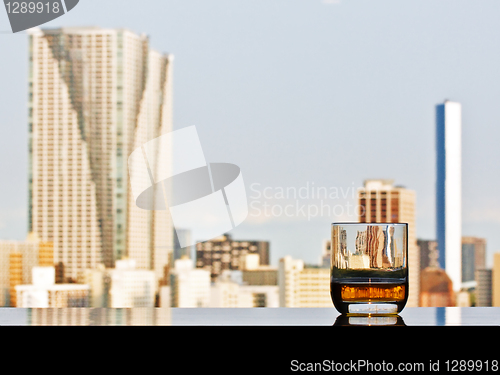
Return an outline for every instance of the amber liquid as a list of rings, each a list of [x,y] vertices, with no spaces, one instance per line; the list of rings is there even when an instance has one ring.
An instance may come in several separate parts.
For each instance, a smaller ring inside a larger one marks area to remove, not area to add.
[[[393,304],[397,306],[397,312],[400,312],[404,307],[406,303],[408,295],[408,286],[407,282],[383,283],[365,283],[331,282],[331,298],[337,310],[343,314],[349,314],[349,304],[359,304],[363,303],[368,304]]]

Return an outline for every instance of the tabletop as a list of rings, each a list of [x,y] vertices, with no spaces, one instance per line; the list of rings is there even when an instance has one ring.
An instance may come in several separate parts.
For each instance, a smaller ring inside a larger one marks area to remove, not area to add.
[[[335,308],[153,308],[141,307],[120,309],[110,308],[0,308],[0,325],[4,326],[8,325],[19,326],[41,325],[70,326],[74,325],[87,326],[97,325],[104,326],[126,325],[133,326],[266,326],[321,326],[344,325],[395,325],[418,326],[461,326],[500,325],[500,307],[427,307],[405,308],[398,316],[345,317],[340,315]]]

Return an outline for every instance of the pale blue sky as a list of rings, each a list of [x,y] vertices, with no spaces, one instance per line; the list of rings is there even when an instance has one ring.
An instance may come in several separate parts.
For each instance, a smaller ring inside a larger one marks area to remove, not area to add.
[[[306,186],[348,188],[361,186],[365,178],[389,178],[417,192],[417,236],[430,239],[435,237],[435,167],[434,106],[446,99],[461,102],[463,110],[463,234],[487,237],[489,254],[500,250],[500,199],[498,195],[500,151],[500,113],[498,106],[500,95],[500,3],[496,1],[431,0],[405,1],[342,0],[330,3],[319,0],[197,0],[158,1],[118,0],[82,0],[73,11],[42,27],[81,26],[123,27],[149,35],[153,48],[174,54],[174,121],[177,128],[196,125],[208,161],[233,163],[240,165],[250,198],[258,195],[251,188],[301,187]],[[0,238],[22,239],[27,234],[27,37],[25,33],[14,34],[0,33],[0,176]],[[309,220],[300,213],[291,217],[251,218],[232,232],[236,238],[271,240],[271,258],[273,265],[286,253],[313,263],[318,262],[323,240],[329,237],[329,223],[346,217],[326,215]],[[5,11],[0,9],[0,30],[10,30]],[[259,201],[282,206],[296,202],[275,198]],[[355,200],[338,198],[327,203],[342,206]],[[318,204],[319,200],[305,199],[297,204]]]

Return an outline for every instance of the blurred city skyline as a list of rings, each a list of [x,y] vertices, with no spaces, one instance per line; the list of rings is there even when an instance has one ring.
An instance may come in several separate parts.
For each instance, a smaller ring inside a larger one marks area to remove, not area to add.
[[[196,125],[208,162],[230,160],[242,168],[250,205],[257,200],[284,208],[288,204],[320,204],[318,197],[281,198],[278,188],[299,191],[301,187],[337,189],[339,193],[324,200],[328,205],[346,208],[311,218],[296,212],[292,215],[252,215],[252,205],[248,219],[231,233],[236,238],[270,241],[271,265],[288,254],[311,263],[319,263],[323,241],[330,237],[330,223],[337,221],[357,221],[357,213],[347,214],[347,206],[357,204],[351,193],[370,178],[387,178],[416,192],[416,232],[418,238],[435,239],[435,105],[448,99],[462,103],[463,112],[462,163],[463,235],[487,238],[487,266],[491,267],[492,254],[499,249],[500,200],[493,189],[500,181],[494,171],[500,152],[494,141],[500,136],[500,113],[495,112],[497,71],[500,53],[495,47],[500,37],[500,28],[495,19],[500,4],[492,1],[482,2],[480,6],[466,1],[415,2],[379,1],[304,2],[296,1],[251,2],[153,1],[146,3],[123,0],[84,0],[75,11],[42,26],[46,28],[93,25],[104,27],[124,27],[150,36],[151,47],[161,52],[174,54],[173,81],[174,129]],[[3,135],[0,142],[1,170],[4,180],[0,190],[0,238],[21,240],[26,237],[28,225],[27,79],[28,65],[27,35],[3,33],[0,38],[4,58],[0,62],[0,107]],[[0,30],[9,30],[6,13],[0,12]],[[270,200],[264,196],[264,188],[271,196]]]

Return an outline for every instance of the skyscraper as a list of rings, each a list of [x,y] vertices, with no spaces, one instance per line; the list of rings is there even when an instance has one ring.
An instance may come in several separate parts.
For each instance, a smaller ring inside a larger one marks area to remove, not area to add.
[[[476,291],[476,306],[481,307],[488,307],[492,306],[492,269],[481,268],[483,269],[477,269],[475,273],[475,278],[477,282]]]
[[[461,120],[461,103],[446,101],[436,106],[436,140],[437,162],[436,201],[436,211],[437,237],[439,253],[439,266],[446,271],[452,281],[454,290],[459,291],[461,287],[461,239]]]
[[[173,244],[172,224],[167,211],[148,211],[137,208],[131,193],[127,167],[127,158],[133,150],[150,140],[172,130],[172,57],[152,50],[147,37],[124,29],[106,29],[97,27],[46,29],[31,29],[29,37],[29,230],[37,233],[42,241],[51,241],[54,245],[54,263],[63,262],[66,278],[76,279],[87,269],[96,268],[100,263],[113,268],[115,261],[127,256],[135,261],[138,269],[154,269],[157,277],[161,277]],[[158,158],[156,165],[150,168],[167,168],[171,158]],[[167,154],[172,150],[161,150]]]
[[[393,223],[408,223],[408,255],[409,279],[409,292],[407,306],[412,307],[419,307],[420,261],[419,248],[416,241],[415,216],[415,192],[400,186],[393,186],[393,180],[385,180],[367,180],[364,184],[364,189],[360,189],[358,203],[360,208],[359,217],[359,221],[363,223],[380,223],[384,222]],[[367,234],[366,241],[366,247],[376,248],[375,244],[370,243],[376,239],[372,234],[371,241]]]
[[[486,239],[474,237],[462,237],[462,283],[468,283],[464,285],[474,286],[477,282],[476,277],[476,270],[483,269],[486,267]]]
[[[423,271],[425,268],[430,267],[436,268],[439,267],[439,255],[437,245],[437,241],[433,240],[429,240],[417,239],[417,246],[419,247],[420,257],[420,271]]]
[[[492,306],[496,307],[500,307],[500,253],[498,252],[494,254],[494,263],[492,271]]]

